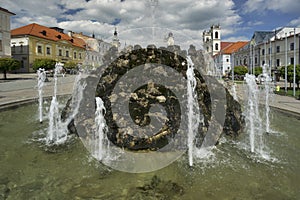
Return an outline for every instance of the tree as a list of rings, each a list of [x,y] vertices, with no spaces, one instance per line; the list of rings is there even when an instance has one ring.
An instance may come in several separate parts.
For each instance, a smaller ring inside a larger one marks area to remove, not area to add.
[[[294,72],[294,65],[289,65],[287,68],[287,82],[291,83],[290,84],[290,86],[293,82]],[[297,85],[298,90],[299,89],[300,75],[300,65],[296,65],[296,79],[295,81]],[[285,78],[285,66],[283,66],[282,68],[281,66],[280,73],[281,77]]]
[[[249,72],[248,71],[248,70],[246,66],[235,66],[234,69],[234,74],[239,75],[244,75]]]
[[[262,67],[255,67],[255,76],[257,76],[261,74],[262,74],[263,70]]]
[[[43,58],[41,59],[35,59],[32,66],[35,71],[39,69],[40,68],[44,68],[46,70],[54,69],[55,67],[56,61],[52,59]]]
[[[7,79],[7,72],[18,69],[22,66],[21,65],[20,61],[17,60],[12,58],[0,58],[0,71],[2,71],[4,75],[4,79]]]
[[[68,62],[64,64],[65,69],[68,71],[72,70],[77,69],[78,65],[77,63],[72,61],[68,61]]]

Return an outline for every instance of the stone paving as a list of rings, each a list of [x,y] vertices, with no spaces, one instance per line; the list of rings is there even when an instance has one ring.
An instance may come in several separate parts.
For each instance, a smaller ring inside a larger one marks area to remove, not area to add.
[[[37,75],[32,73],[33,74],[8,74],[7,76],[9,80],[8,81],[0,80],[0,110],[6,108],[20,104],[24,103],[37,101],[38,96],[37,87]],[[300,101],[292,97],[283,96],[274,94],[271,98],[270,105],[275,108],[284,111],[300,116]],[[58,77],[58,88],[57,95],[67,95],[72,93],[74,80],[75,80],[75,75],[67,75],[64,77]],[[51,97],[53,94],[53,87],[54,83],[53,78],[49,77],[49,82],[45,82],[44,91],[44,97]],[[237,91],[240,102],[243,103],[244,95],[244,84],[237,84]]]
[[[270,100],[269,105],[274,108],[281,111],[286,111],[291,114],[297,115],[299,118],[300,114],[300,101],[293,97],[280,95],[274,94],[273,93],[270,97]],[[245,92],[246,85],[242,84],[238,84],[236,85],[237,95],[240,103],[244,103],[245,101]],[[264,104],[264,99],[261,99],[261,103]]]
[[[20,104],[37,101],[38,97],[37,84],[37,74],[8,74],[8,79],[10,79],[6,81],[2,80],[0,82],[0,109],[3,109]],[[74,75],[66,75],[65,77],[59,76],[57,82],[58,86],[57,95],[67,95],[72,93],[73,88],[73,84],[76,76]],[[43,89],[43,97],[51,97],[53,94],[54,85],[54,81],[52,77],[48,77],[49,82],[45,82]]]

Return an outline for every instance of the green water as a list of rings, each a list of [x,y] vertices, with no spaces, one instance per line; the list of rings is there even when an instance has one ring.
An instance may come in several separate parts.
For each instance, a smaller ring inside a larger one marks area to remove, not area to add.
[[[213,151],[214,157],[196,162],[195,166],[190,169],[186,156],[163,169],[151,173],[137,174],[126,173],[113,170],[93,160],[78,138],[70,138],[68,145],[53,152],[53,148],[49,150],[41,143],[33,140],[40,138],[37,131],[46,127],[46,123],[42,124],[38,123],[37,109],[37,105],[27,105],[8,111],[0,112],[0,199],[100,199],[107,200],[130,199],[178,199],[183,200],[187,199],[232,200],[250,200],[254,199],[271,200],[295,200],[300,199],[300,120],[273,111],[271,121],[273,133],[265,136],[266,142],[271,159],[265,160],[252,155],[241,147],[247,137],[234,142],[226,141],[217,146]]]

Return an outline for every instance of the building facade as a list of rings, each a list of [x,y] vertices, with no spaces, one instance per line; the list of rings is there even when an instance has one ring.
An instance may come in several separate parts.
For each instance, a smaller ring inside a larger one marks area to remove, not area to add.
[[[214,60],[215,62],[219,67],[222,73],[222,75],[225,75],[231,71],[232,67],[234,67],[234,60],[235,52],[240,51],[240,49],[244,48],[248,43],[247,41],[239,41],[237,42],[221,42],[221,49],[219,54],[214,55]]]
[[[112,44],[105,42],[102,40],[95,38],[94,34],[93,33],[92,37],[85,35],[82,33],[72,33],[73,37],[79,38],[83,40],[86,44],[86,55],[85,64],[95,66],[100,66],[103,62],[103,58],[104,56],[109,50],[112,46]]]
[[[86,55],[85,50],[86,44],[82,39],[73,37],[69,34],[65,34],[62,29],[55,27],[50,28],[34,23],[18,28],[11,31],[11,49],[13,57],[21,62],[21,69],[17,72],[33,72],[32,65],[35,59],[46,58],[52,59],[58,62],[66,63],[70,61],[78,63],[83,63]]]
[[[272,31],[255,31],[250,42],[238,51],[234,55],[235,65],[242,65],[247,66],[250,73],[254,73],[255,67],[262,66],[265,64],[269,65],[271,68],[272,74],[274,77],[280,67],[287,65],[294,64],[300,64],[300,57],[299,53],[300,45],[300,28],[290,28],[286,27],[278,30]]]
[[[0,8],[0,58],[7,57],[11,57],[11,50],[10,43],[11,39],[10,28],[10,17],[14,15],[16,15],[15,14],[1,7]]]

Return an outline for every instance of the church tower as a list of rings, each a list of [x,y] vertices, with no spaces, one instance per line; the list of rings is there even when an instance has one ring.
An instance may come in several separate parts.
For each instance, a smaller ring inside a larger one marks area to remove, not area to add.
[[[221,32],[220,25],[214,25],[211,27],[212,47],[213,50],[212,53],[214,55],[219,53],[221,49],[221,34],[220,34]]]
[[[203,46],[204,50],[205,50],[212,55],[215,55],[219,53],[221,49],[221,30],[220,25],[212,25],[209,31],[204,31],[202,36],[203,38]]]
[[[115,28],[114,35],[112,41],[112,45],[116,47],[117,48],[121,47],[120,46],[120,42],[118,36],[117,28]]]

